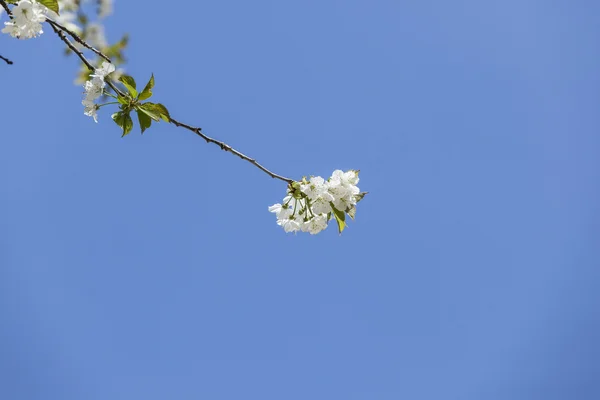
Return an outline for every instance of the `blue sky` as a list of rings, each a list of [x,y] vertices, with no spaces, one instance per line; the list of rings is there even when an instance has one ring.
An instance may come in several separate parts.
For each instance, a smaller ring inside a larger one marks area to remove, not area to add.
[[[115,2],[116,14],[106,21],[110,39],[131,33],[127,70],[140,82],[156,74],[155,98],[169,107],[171,114],[230,144],[285,176],[328,175],[335,169],[361,169],[360,188],[371,193],[360,205],[356,219],[340,238],[333,227],[317,236],[284,234],[266,208],[282,198],[286,186],[188,132],[162,123],[141,136],[136,131],[123,140],[105,109],[97,125],[81,112],[81,88],[72,85],[77,61],[63,57],[62,43],[47,30],[39,40],[17,41],[1,35],[0,54],[14,59],[15,66],[0,65],[0,183],[0,399],[287,399],[445,399],[600,399],[599,322],[600,150],[600,3],[592,1],[314,1],[230,1],[168,2]]]

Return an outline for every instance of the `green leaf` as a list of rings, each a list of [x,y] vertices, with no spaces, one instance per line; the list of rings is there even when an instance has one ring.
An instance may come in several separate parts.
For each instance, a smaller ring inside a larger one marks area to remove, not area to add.
[[[338,229],[340,235],[344,229],[346,228],[345,218],[345,213],[342,211],[337,210],[334,206],[333,203],[330,203],[333,213],[334,216],[338,224]]]
[[[120,127],[122,128],[124,124],[124,113],[120,112],[116,112],[111,115],[111,117],[116,124]]]
[[[122,137],[126,136],[131,130],[133,127],[133,122],[129,114],[121,111],[122,112],[117,112],[113,114],[111,116],[114,121],[118,126],[122,128],[123,132]]]
[[[149,116],[142,111],[138,109],[136,110],[138,117],[139,122],[140,126],[142,135],[143,134],[145,130],[151,126],[152,120]]]
[[[161,118],[166,122],[170,122],[170,116],[169,112],[165,106],[159,103],[157,103],[156,106],[160,111]]]
[[[355,219],[356,209],[357,208],[353,205],[348,209],[347,213],[352,219],[353,220]]]
[[[130,77],[132,76],[122,75],[119,79],[127,89],[131,95],[133,97],[137,97],[138,93],[136,89],[136,84],[134,78]]]
[[[124,123],[122,127],[123,128],[123,132],[122,137],[123,137],[130,133],[133,127],[133,123],[132,119],[129,114],[125,114],[124,117]]]
[[[57,0],[38,0],[38,4],[39,3],[58,14],[59,14],[59,5]]]
[[[160,111],[158,111],[153,103],[143,103],[136,108],[141,111],[155,121],[158,122],[160,121]]]
[[[355,195],[356,203],[360,202],[368,193],[369,192],[362,192],[357,195]]]
[[[119,96],[117,99],[117,101],[121,104],[125,105],[129,103],[127,98],[122,96]]]
[[[139,100],[145,100],[151,97],[152,95],[152,89],[154,86],[154,78],[153,73],[150,79],[139,96]]]
[[[170,122],[170,115],[167,109],[164,105],[148,102],[140,105],[139,108],[140,109],[154,120],[158,122],[162,118],[165,122]]]

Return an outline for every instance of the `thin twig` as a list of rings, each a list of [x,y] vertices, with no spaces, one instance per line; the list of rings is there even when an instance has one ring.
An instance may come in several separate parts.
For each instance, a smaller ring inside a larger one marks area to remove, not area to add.
[[[250,163],[264,172],[271,177],[285,182],[291,184],[293,180],[274,173],[263,166],[254,159],[247,156],[225,143],[212,138],[202,133],[201,128],[189,125],[169,117],[169,122],[176,126],[189,130],[205,140],[206,142],[215,144],[223,150],[232,154]],[[69,32],[64,27],[51,20],[46,21],[51,25],[54,31],[59,37],[82,61],[90,71],[95,71],[94,67],[84,55],[72,43],[64,34],[63,30],[70,34],[73,38],[85,47],[94,51],[93,48],[86,43],[80,38]],[[121,96],[126,95],[120,90],[108,79],[107,84],[117,93]],[[112,62],[109,58],[96,51],[95,52],[109,62]]]
[[[14,62],[9,59],[0,55],[0,59],[1,59],[6,62],[6,64],[10,65],[14,64],[12,63]]]
[[[60,28],[58,24],[48,21],[54,31],[59,37],[82,61],[87,67],[91,72],[95,71],[95,67],[90,63],[80,50],[78,50],[66,36]],[[124,93],[119,90],[108,78],[106,81],[107,85],[113,89],[117,93],[121,96],[124,96]],[[109,58],[105,58],[110,62],[111,62]]]
[[[7,13],[12,20],[12,13],[7,4],[4,0],[0,0],[0,4],[4,9]]]
[[[276,174],[266,168],[260,164],[254,159],[249,157],[235,149],[225,143],[212,138],[202,133],[201,128],[191,126],[169,117],[171,123],[178,127],[182,127],[191,131],[202,138],[208,143],[212,143],[217,145],[224,151],[232,153],[240,158],[249,162],[273,178],[278,179],[291,184],[293,181],[292,179]]]
[[[111,62],[110,58],[108,57],[100,51],[96,49],[90,45],[82,39],[74,32],[63,26],[55,21],[51,19],[46,17],[47,22],[53,26],[58,28],[65,32],[72,37],[75,41],[96,54],[107,61]]]

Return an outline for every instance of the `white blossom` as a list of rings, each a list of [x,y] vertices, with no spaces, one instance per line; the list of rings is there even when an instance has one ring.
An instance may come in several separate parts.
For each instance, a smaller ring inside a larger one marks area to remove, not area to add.
[[[283,227],[286,232],[295,232],[299,230],[312,234],[316,234],[327,228],[329,220],[335,215],[338,223],[340,234],[345,226],[344,215],[349,214],[353,219],[356,211],[355,206],[364,196],[356,185],[359,181],[358,171],[351,170],[346,172],[335,170],[330,178],[326,180],[319,176],[312,176],[308,181],[304,177],[301,182],[292,182],[288,187],[288,192],[282,203],[278,203],[269,207],[269,211],[275,213],[277,218],[277,224]]]
[[[89,100],[94,100],[101,96],[103,92],[104,88],[106,84],[102,77],[95,76],[90,80],[85,82],[84,86],[84,90],[85,98]]]
[[[84,109],[84,115],[89,116],[93,117],[93,118],[96,123],[98,122],[97,118],[97,114],[98,106],[92,101],[94,100],[84,99],[82,102],[85,108]]]
[[[100,107],[93,102],[102,95],[106,85],[105,78],[111,73],[115,71],[115,67],[112,63],[104,62],[100,68],[95,69],[94,74],[90,75],[91,79],[85,82],[84,87],[84,99],[82,103],[84,106],[84,115],[93,117],[94,121],[97,122],[97,111]]]
[[[318,233],[327,228],[327,214],[320,214],[315,216],[306,222],[304,224],[308,232],[313,235]]]
[[[317,214],[327,214],[332,211],[331,206],[329,201],[323,197],[319,197],[311,203],[313,212]]]
[[[84,37],[87,43],[94,47],[98,49],[102,49],[108,45],[105,34],[104,26],[98,23],[89,23],[86,27],[84,34]]]
[[[113,0],[100,0],[99,3],[99,18],[104,18],[112,14],[113,10]]]
[[[320,196],[324,192],[327,190],[327,186],[325,185],[325,181],[322,177],[318,176],[314,176],[310,178],[309,183],[301,185],[301,189],[303,193],[307,195],[309,199],[313,200]]]
[[[115,71],[115,66],[112,64],[105,61],[104,60],[101,67],[97,69],[95,69],[95,74],[91,75],[93,77],[99,77],[103,79],[108,75]]]
[[[76,0],[58,0],[59,6],[59,8],[61,12],[61,14],[65,11],[76,11],[80,8]]]
[[[292,215],[293,210],[292,210],[287,206],[278,203],[274,205],[269,207],[269,211],[275,213],[278,220],[283,220],[288,219],[288,217]]]
[[[359,180],[357,172],[352,170],[348,171],[344,173],[343,171],[339,170],[335,170],[332,174],[330,181],[335,182],[339,182],[343,186],[353,186],[357,184]]]
[[[46,19],[45,13],[47,9],[43,6],[33,0],[21,0],[12,10],[13,16],[12,20],[4,23],[5,27],[1,31],[5,33],[9,34],[13,37],[21,39],[28,39],[36,37],[43,33],[42,24]]]

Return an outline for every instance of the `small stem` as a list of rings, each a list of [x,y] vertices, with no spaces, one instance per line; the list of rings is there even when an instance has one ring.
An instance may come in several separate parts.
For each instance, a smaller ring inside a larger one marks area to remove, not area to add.
[[[10,65],[14,64],[12,63],[14,62],[9,59],[0,55],[0,59],[6,62],[6,64]]]
[[[104,59],[110,63],[112,61],[108,57],[101,52],[90,45],[82,39],[74,32],[53,20],[47,17],[46,18],[47,22],[52,25],[57,27],[72,37],[75,41]]]
[[[202,138],[208,143],[212,143],[217,145],[223,150],[232,153],[240,158],[249,162],[273,178],[281,180],[290,184],[294,182],[292,179],[276,174],[266,168],[260,164],[255,160],[236,150],[230,146],[225,143],[212,138],[202,133],[201,128],[191,126],[176,120],[173,118],[169,118],[170,123],[171,123],[178,127],[182,127],[191,131]]]
[[[308,210],[312,216],[313,217],[315,217],[314,212],[313,214],[312,208],[310,202],[310,200],[307,196],[306,201],[306,206]]]
[[[107,102],[109,103],[100,104],[102,105],[97,105],[97,107],[98,109],[102,107],[107,105],[120,104],[119,102]]]

